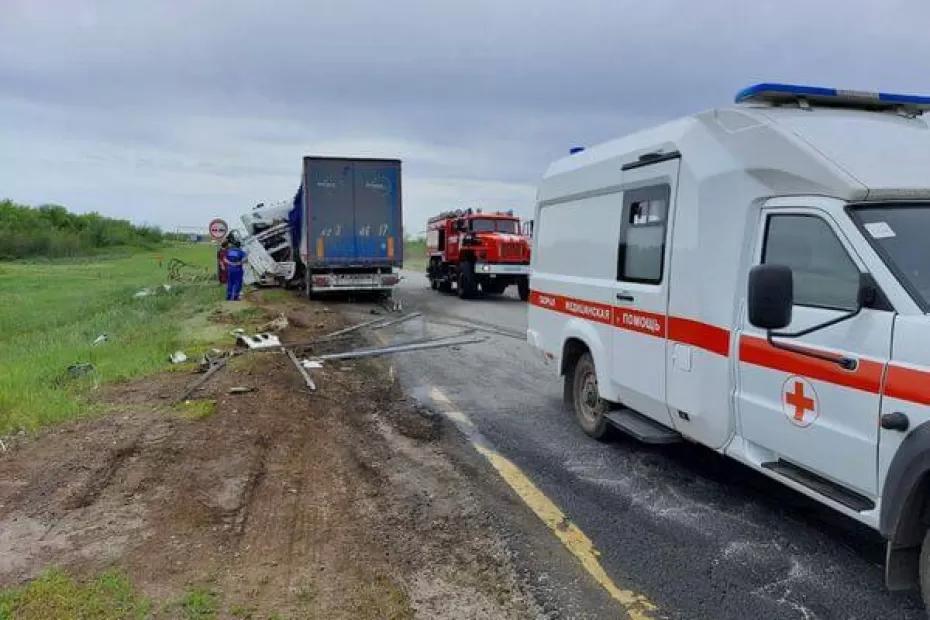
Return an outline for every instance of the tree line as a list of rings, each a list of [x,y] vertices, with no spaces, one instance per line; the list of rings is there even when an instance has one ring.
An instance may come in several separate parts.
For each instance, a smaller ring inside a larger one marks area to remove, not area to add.
[[[76,214],[59,205],[45,205],[34,207],[18,204],[8,200],[0,200],[0,259],[9,259],[39,257],[67,257],[89,255],[116,248],[155,248],[169,238],[158,227],[133,224],[127,220],[109,218],[96,213]]]

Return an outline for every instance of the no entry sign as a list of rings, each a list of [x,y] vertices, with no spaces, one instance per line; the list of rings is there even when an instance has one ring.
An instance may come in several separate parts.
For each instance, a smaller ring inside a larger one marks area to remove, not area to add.
[[[209,224],[209,233],[212,239],[219,240],[225,237],[228,232],[228,225],[223,219],[215,218]]]

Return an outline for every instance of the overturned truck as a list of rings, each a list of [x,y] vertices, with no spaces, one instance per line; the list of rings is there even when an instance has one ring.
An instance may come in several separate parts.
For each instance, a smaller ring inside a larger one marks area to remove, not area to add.
[[[260,283],[279,283],[286,286],[302,285],[308,296],[318,293],[345,291],[374,291],[389,297],[398,282],[403,255],[401,184],[401,161],[393,159],[364,159],[304,157],[300,186],[289,208],[261,210],[257,209],[242,219],[250,234],[242,243],[249,254],[249,265],[253,280]]]

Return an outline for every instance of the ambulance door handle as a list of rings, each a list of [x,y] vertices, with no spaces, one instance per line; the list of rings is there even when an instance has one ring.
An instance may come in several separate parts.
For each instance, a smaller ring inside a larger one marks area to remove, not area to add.
[[[633,302],[635,297],[626,291],[623,291],[616,294],[616,300],[622,301]]]

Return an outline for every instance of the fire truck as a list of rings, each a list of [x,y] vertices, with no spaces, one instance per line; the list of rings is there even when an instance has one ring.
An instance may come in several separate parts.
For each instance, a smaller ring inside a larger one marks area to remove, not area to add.
[[[517,285],[521,301],[529,298],[530,249],[526,237],[521,234],[520,220],[512,212],[486,212],[469,209],[444,212],[428,220],[427,241],[428,262],[427,276],[433,289],[451,293],[454,287],[459,297],[466,299],[477,297],[479,292],[488,295],[502,294],[508,285]]]

